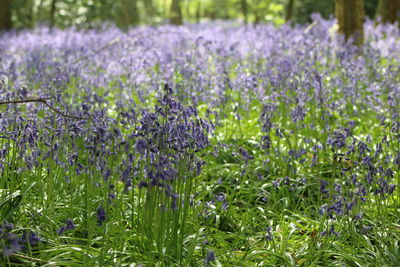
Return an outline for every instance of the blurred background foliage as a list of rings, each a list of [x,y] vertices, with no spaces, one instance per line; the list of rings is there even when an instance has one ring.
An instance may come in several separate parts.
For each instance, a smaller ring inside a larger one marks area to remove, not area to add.
[[[311,21],[310,17],[312,13],[320,13],[325,19],[334,15],[335,5],[335,0],[213,0],[0,0],[0,9],[5,9],[8,5],[11,10],[11,27],[15,29],[30,28],[40,24],[44,24],[62,28],[74,25],[78,27],[99,27],[105,22],[113,23],[123,28],[132,25],[155,25],[170,22],[175,24],[188,23],[195,23],[218,19],[243,21],[250,24],[254,24],[266,22],[272,22],[279,25],[289,20],[293,23],[307,23]],[[364,0],[365,12],[370,18],[374,18],[379,0]]]

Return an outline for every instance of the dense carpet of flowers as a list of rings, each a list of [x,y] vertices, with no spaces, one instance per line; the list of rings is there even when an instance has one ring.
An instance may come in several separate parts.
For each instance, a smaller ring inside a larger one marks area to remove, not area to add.
[[[335,32],[335,23],[316,17],[310,26],[238,26],[233,23],[212,23],[203,25],[142,27],[125,32],[111,26],[100,30],[55,29],[39,28],[34,30],[3,33],[0,38],[0,233],[1,260],[10,265],[32,262],[45,265],[126,266],[130,264],[198,266],[220,263],[236,266],[360,264],[400,264],[399,239],[400,121],[400,31],[396,25],[365,24],[366,43],[359,48],[348,45]]]

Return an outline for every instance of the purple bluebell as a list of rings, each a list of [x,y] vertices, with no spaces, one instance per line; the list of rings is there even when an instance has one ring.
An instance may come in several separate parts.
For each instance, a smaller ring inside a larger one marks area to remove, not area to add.
[[[207,254],[204,260],[204,264],[207,265],[211,264],[210,263],[215,261],[216,260],[215,253],[213,250],[208,250]]]
[[[273,238],[272,231],[272,227],[270,226],[266,228],[265,231],[266,232],[265,237],[267,241],[271,241]]]
[[[65,225],[60,228],[60,229],[56,232],[60,235],[66,231],[67,230],[71,230],[75,228],[75,225],[71,219],[67,219]]]
[[[96,213],[99,224],[102,225],[103,223],[106,219],[106,214],[105,209],[101,206],[98,208]]]

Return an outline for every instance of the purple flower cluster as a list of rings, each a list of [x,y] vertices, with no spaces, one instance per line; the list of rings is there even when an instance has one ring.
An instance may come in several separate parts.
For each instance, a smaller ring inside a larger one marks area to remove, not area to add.
[[[6,221],[4,221],[0,226],[0,239],[4,245],[3,250],[3,257],[10,257],[13,253],[17,253],[26,250],[31,247],[36,245],[41,239],[33,232],[23,232],[20,236],[16,234],[13,230],[14,230],[14,225]]]
[[[64,233],[67,230],[71,230],[75,228],[75,225],[71,219],[67,219],[65,225],[60,228],[57,233],[60,235]]]
[[[173,210],[177,209],[177,201],[182,195],[174,189],[177,183],[175,180],[182,179],[183,181],[199,174],[203,161],[195,155],[196,153],[204,149],[209,144],[208,137],[208,133],[213,129],[213,125],[206,121],[198,117],[197,107],[191,106],[186,107],[172,97],[172,90],[167,83],[164,88],[165,94],[160,98],[153,112],[145,109],[141,111],[141,117],[135,130],[130,137],[136,139],[135,144],[135,151],[139,154],[137,163],[134,168],[134,172],[144,172],[144,179],[138,182],[138,188],[152,187],[164,188],[166,195],[171,198],[171,207]],[[185,173],[180,171],[184,167]]]

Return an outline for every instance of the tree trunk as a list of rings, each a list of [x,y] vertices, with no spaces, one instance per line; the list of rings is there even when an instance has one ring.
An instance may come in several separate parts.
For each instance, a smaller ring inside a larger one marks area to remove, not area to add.
[[[363,26],[365,14],[364,9],[363,0],[336,0],[335,11],[339,26],[339,33],[344,34],[347,41],[352,37],[353,39],[353,44],[359,46],[363,43],[364,35]]]
[[[50,26],[53,27],[54,27],[55,23],[55,18],[56,4],[56,0],[52,0],[51,4],[50,15]]]
[[[100,17],[101,21],[109,21],[110,19],[110,8],[107,1],[105,0],[101,0],[100,3]]]
[[[380,0],[378,6],[377,10],[376,17],[380,17],[383,23],[394,23],[399,20],[400,12],[400,0]]]
[[[289,0],[286,8],[286,15],[285,19],[286,23],[292,20],[294,8],[294,0]]]
[[[136,0],[123,0],[122,5],[124,21],[125,26],[134,25],[139,23],[139,11],[138,9]]]
[[[201,0],[198,0],[197,4],[196,13],[196,23],[200,23],[201,19],[201,7],[202,9],[201,4]]]
[[[155,9],[154,5],[153,0],[144,0],[144,5],[146,13],[147,18],[150,22],[153,19],[156,12],[155,13]]]
[[[244,17],[244,23],[247,24],[248,22],[248,5],[246,0],[241,0],[240,2],[241,6],[241,10]]]
[[[0,0],[0,30],[8,30],[12,28],[11,13],[11,0]]]
[[[182,12],[180,4],[180,0],[172,0],[171,9],[171,23],[175,25],[182,25],[183,23]]]
[[[28,19],[29,27],[32,28],[35,26],[35,17],[34,6],[34,2],[33,0],[29,0],[28,2],[27,0],[28,6],[28,13],[27,15]]]
[[[255,15],[255,18],[253,24],[255,26],[259,24],[261,20],[261,18],[259,14],[257,13],[259,12],[255,13],[254,17]]]

